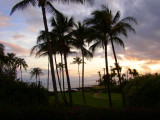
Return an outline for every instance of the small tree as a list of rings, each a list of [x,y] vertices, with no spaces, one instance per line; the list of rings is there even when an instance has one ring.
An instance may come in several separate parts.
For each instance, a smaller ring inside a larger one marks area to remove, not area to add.
[[[43,70],[38,67],[37,68],[33,68],[33,69],[30,73],[31,78],[29,79],[32,79],[35,75],[36,81],[36,85],[39,85],[37,84],[37,80],[38,78],[40,84],[40,76],[45,74],[41,71]]]

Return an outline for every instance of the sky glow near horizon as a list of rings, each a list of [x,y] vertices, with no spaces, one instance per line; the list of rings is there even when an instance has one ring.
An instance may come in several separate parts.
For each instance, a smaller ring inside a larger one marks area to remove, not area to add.
[[[115,46],[118,58],[118,61],[122,67],[124,74],[128,68],[135,69],[139,70],[137,71],[142,74],[151,72],[152,73],[156,72],[160,72],[160,24],[158,24],[160,19],[160,8],[159,10],[160,0],[95,0],[94,4],[95,5],[91,6],[87,4],[83,5],[77,4],[72,4],[66,5],[53,2],[54,7],[67,16],[73,16],[75,19],[75,21],[81,21],[88,17],[90,17],[92,12],[97,9],[100,9],[102,4],[108,6],[113,12],[120,11],[121,13],[121,19],[128,16],[132,16],[136,18],[138,22],[138,25],[133,25],[136,31],[136,34],[130,33],[128,34],[128,38],[123,38],[126,47],[125,50],[117,45]],[[24,58],[29,66],[28,71],[24,73],[24,78],[30,82],[30,77],[28,73],[32,68],[37,67],[42,68],[45,74],[42,78],[43,83],[46,84],[47,72],[47,68],[48,62],[47,57],[41,58],[35,58],[34,55],[32,56],[29,55],[30,50],[36,43],[36,38],[38,35],[39,30],[43,30],[43,22],[41,12],[41,10],[36,8],[30,7],[25,10],[21,11],[17,11],[11,16],[9,16],[11,9],[15,4],[22,0],[1,0],[0,9],[0,43],[4,44],[6,53],[9,52],[14,52],[19,57]],[[104,51],[101,49],[97,49],[93,59],[89,60],[86,60],[85,69],[85,83],[89,85],[90,84],[96,84],[95,81],[99,78],[97,73],[99,70],[103,74],[103,68],[105,67],[104,60]],[[77,65],[69,64],[73,62],[73,57],[77,56],[76,54],[68,57],[68,63],[71,80],[75,87],[78,80]],[[114,61],[112,51],[110,44],[109,45],[108,53],[109,55],[109,66],[114,66]],[[47,14],[49,19],[51,15]],[[51,25],[48,23],[49,27]]]

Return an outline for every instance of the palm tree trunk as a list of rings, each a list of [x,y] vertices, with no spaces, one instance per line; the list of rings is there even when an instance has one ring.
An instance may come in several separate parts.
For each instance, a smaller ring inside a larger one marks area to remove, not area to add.
[[[128,77],[128,69],[127,72],[127,82],[129,80]]]
[[[46,7],[42,6],[42,12],[44,25],[47,39],[47,43],[49,56],[50,62],[51,71],[52,75],[51,73],[52,77],[52,78],[54,93],[55,99],[55,103],[58,104],[59,102],[58,94],[57,89],[56,80],[54,71],[54,67],[52,54],[52,50],[51,46],[48,32],[48,28],[46,16],[45,8]]]
[[[39,79],[39,86],[40,84],[40,75],[38,75]]]
[[[117,72],[118,74],[120,86],[122,94],[123,106],[124,108],[125,106],[125,101],[123,89],[121,85],[122,81],[121,83],[121,78],[120,73],[118,67],[117,57],[116,56],[113,42],[112,38],[111,36],[111,40],[112,48],[115,60]]]
[[[36,86],[37,84],[37,74],[36,76]]]
[[[82,87],[83,99],[84,105],[86,105],[85,95],[83,94],[85,94],[84,85],[84,59],[83,50],[82,53]]]
[[[111,95],[110,84],[110,80],[108,66],[108,61],[107,57],[108,59],[107,54],[107,44],[105,44],[105,62],[106,68],[107,82],[104,84],[107,84],[108,91],[107,89],[108,93],[109,101],[110,108],[112,108],[112,104]]]
[[[21,77],[21,81],[23,81],[22,78],[22,67],[20,65]]]
[[[66,100],[66,104],[68,104],[68,103],[65,92],[65,88],[64,79],[64,74],[63,63],[62,52],[61,54],[61,58],[62,68],[62,72],[63,84],[63,89],[64,97]]]
[[[62,71],[63,83],[63,91],[65,91],[65,87],[64,80],[64,70],[62,65]],[[63,66],[63,62],[62,53],[61,55],[61,62]]]
[[[60,92],[63,100],[66,105],[67,105],[66,99],[63,94],[61,86],[61,82],[60,82],[58,70],[57,65],[56,54],[54,54],[55,61],[56,69],[57,76],[60,89]]]
[[[79,80],[79,90],[80,88],[80,73],[79,69],[79,65],[78,63],[78,68]]]
[[[67,63],[66,53],[64,53],[64,57],[65,67],[67,80],[68,88],[69,98],[70,102],[70,106],[74,105],[73,104],[72,97],[72,93],[71,88],[69,75]]]
[[[49,90],[49,56],[48,58],[48,75],[47,86],[48,92]]]

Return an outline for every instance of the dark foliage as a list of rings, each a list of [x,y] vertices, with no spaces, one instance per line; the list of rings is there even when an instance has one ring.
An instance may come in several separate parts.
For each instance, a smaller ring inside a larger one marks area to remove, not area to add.
[[[133,107],[160,107],[160,75],[154,75],[148,74],[143,76],[135,77],[132,81],[131,79],[127,85],[126,85],[124,89],[125,93],[126,103],[127,101],[128,106]]]
[[[66,107],[62,105],[57,105],[59,106],[40,106],[18,107],[16,106],[0,107],[0,115],[2,119],[5,119],[10,120],[14,118],[14,120],[29,120],[27,119],[35,120],[33,119],[39,120],[43,119],[48,120],[154,120],[152,119],[157,120],[160,116],[160,110],[156,109],[158,110],[145,109],[143,108],[137,109],[133,108],[129,109],[105,109],[95,108],[89,107],[75,106],[71,108],[66,108]]]
[[[25,83],[18,80],[16,80],[12,77],[7,75],[5,75],[1,73],[0,76],[0,104],[17,105],[19,106],[24,105],[30,105],[43,104],[47,104],[48,100],[47,89],[46,91],[40,83],[37,85],[34,83]]]

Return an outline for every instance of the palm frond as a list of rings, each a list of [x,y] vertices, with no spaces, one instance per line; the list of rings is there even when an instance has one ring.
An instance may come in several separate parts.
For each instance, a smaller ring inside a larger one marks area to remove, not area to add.
[[[133,17],[127,17],[123,19],[120,21],[126,23],[131,23],[138,24],[137,20]]]
[[[84,57],[88,58],[92,58],[93,56],[92,52],[91,52],[85,48],[82,48],[82,53]]]
[[[55,15],[57,14],[61,14],[60,13],[49,1],[47,1],[45,7],[47,12],[52,13]]]
[[[113,43],[114,41],[117,45],[118,44],[124,48],[125,48],[125,46],[123,40],[118,37],[112,37]]]
[[[89,50],[90,50],[94,53],[96,49],[97,48],[102,46],[102,41],[98,40],[100,41],[98,41],[92,45],[90,46]]]
[[[18,3],[14,6],[13,7],[10,13],[10,17],[16,10],[22,10],[26,8],[31,5],[34,6],[36,5],[37,1],[38,0],[22,0],[22,1]]]
[[[117,23],[120,17],[120,11],[118,11],[112,21],[112,25],[113,24]]]

